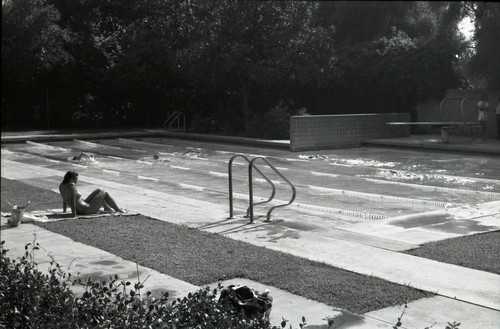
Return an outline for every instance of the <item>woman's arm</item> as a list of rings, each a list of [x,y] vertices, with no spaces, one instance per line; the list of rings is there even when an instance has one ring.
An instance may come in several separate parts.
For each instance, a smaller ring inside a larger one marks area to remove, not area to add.
[[[69,193],[69,204],[72,211],[73,218],[77,216],[76,207],[76,201],[78,193],[74,184],[70,184]]]

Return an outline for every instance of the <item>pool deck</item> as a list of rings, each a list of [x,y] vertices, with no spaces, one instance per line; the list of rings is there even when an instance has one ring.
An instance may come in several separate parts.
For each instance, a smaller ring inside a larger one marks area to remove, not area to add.
[[[462,136],[449,136],[449,143],[441,143],[441,137],[437,135],[414,135],[405,138],[383,139],[375,140],[363,143],[364,146],[391,147],[423,149],[435,151],[445,151],[482,154],[500,156],[500,139],[488,139],[484,141],[472,141],[471,138]]]
[[[407,284],[420,289],[435,292],[438,296],[411,302],[403,318],[403,328],[423,328],[437,322],[435,328],[444,328],[447,321],[462,322],[461,328],[500,328],[500,276],[494,274],[407,255],[382,247],[367,245],[362,240],[378,234],[382,236],[389,233],[404,236],[404,240],[419,239],[422,231],[401,229],[401,232],[388,232],[390,227],[387,222],[359,227],[360,241],[345,240],[340,237],[297,229],[293,237],[270,242],[266,224],[259,222],[250,226],[243,217],[228,223],[226,205],[204,202],[170,194],[150,191],[145,188],[136,188],[134,193],[129,192],[128,186],[90,177],[81,177],[82,181],[96,186],[102,186],[128,205],[128,209],[154,218],[224,235],[231,238],[317,261],[358,273],[376,276],[396,283]],[[199,288],[190,284],[146,268],[139,267],[134,263],[93,247],[73,241],[66,237],[42,229],[30,224],[23,224],[16,228],[9,228],[2,217],[1,240],[6,240],[6,246],[12,255],[22,255],[25,244],[33,241],[34,233],[38,242],[63,266],[84,274],[97,274],[105,278],[115,273],[124,279],[134,280],[139,272],[141,280],[149,276],[145,285],[147,290],[167,290],[175,299]],[[251,285],[258,289],[269,288],[274,299],[272,318],[273,325],[279,323],[282,316],[288,319],[293,327],[297,327],[303,314],[307,317],[310,324],[324,324],[324,316],[337,316],[333,328],[392,328],[401,312],[401,307],[392,307],[359,315],[353,314],[270,287],[234,278],[230,283],[241,283]],[[468,139],[450,136],[450,144],[439,144],[439,136],[414,136],[404,139],[371,141],[368,146],[411,147],[436,151],[471,152],[491,156],[500,156],[500,140],[488,140],[483,143],[473,143]],[[39,133],[35,132],[11,134],[2,133],[2,143],[32,141],[138,136],[158,136],[159,130],[143,130],[111,133]],[[65,173],[56,170],[2,160],[1,176],[10,179],[31,179],[48,190],[55,189],[45,178],[60,177]],[[455,218],[457,222],[481,218],[483,224],[488,224],[495,230],[500,229],[500,200],[475,207],[445,209],[446,215]],[[177,133],[159,131],[170,136],[218,142],[230,142],[288,149],[287,141],[268,141],[220,136]],[[47,263],[50,259],[46,253],[39,253],[38,263]],[[415,216],[430,216],[433,214],[415,214]]]

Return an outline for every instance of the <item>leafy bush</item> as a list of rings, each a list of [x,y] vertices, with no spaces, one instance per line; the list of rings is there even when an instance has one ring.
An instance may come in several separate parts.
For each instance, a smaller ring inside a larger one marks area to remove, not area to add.
[[[144,286],[139,282],[133,285],[129,282],[119,281],[117,275],[108,282],[95,282],[90,279],[83,281],[81,279],[73,280],[73,284],[82,284],[86,290],[79,298],[69,289],[70,275],[63,272],[58,264],[52,260],[48,274],[42,274],[33,260],[33,251],[39,249],[38,244],[26,244],[24,256],[18,261],[8,259],[2,241],[1,245],[0,272],[0,328],[182,328],[270,328],[268,319],[249,319],[242,314],[234,314],[233,309],[217,301],[217,289],[203,288],[185,297],[168,302],[168,292],[159,298],[154,298],[149,291],[145,297],[141,297],[140,290]]]
[[[250,131],[247,132],[250,137],[255,137],[267,139],[289,139],[289,128],[291,111],[287,105],[280,103],[280,104],[260,115],[255,115],[250,122]]]
[[[4,241],[1,245],[2,251],[0,261],[0,310],[0,325],[9,328],[42,328],[49,323],[54,328],[68,328],[72,322],[74,297],[68,288],[65,276],[57,265],[51,267],[48,274],[43,274],[36,269],[36,264],[30,260],[29,244],[25,246],[25,254],[19,262],[13,261],[6,257],[6,252],[3,248]],[[37,245],[30,250],[32,251],[39,249]]]
[[[221,286],[213,290],[208,287],[189,294],[185,297],[169,302],[167,292],[157,299],[148,291],[145,297],[141,297],[142,282],[135,283],[120,281],[117,275],[111,277],[109,282],[94,282],[90,277],[86,280],[77,279],[73,280],[73,285],[82,285],[86,290],[78,297],[70,290],[71,274],[66,274],[56,262],[52,260],[47,274],[40,273],[34,260],[34,251],[40,249],[38,243],[33,242],[25,245],[25,252],[19,261],[9,259],[3,246],[5,241],[0,242],[0,310],[0,328],[92,328],[173,328],[221,328],[250,329],[271,328],[269,320],[264,318],[247,318],[243,312],[237,313],[229,304],[218,302],[217,291]],[[404,309],[393,329],[399,329],[402,325],[402,318],[407,307],[406,303]],[[448,323],[445,329],[457,329],[460,323]],[[334,323],[334,318],[326,317],[328,327]],[[283,319],[279,327],[285,328],[288,321]],[[305,327],[306,321],[303,316],[300,328]],[[273,325],[272,329],[279,328]]]

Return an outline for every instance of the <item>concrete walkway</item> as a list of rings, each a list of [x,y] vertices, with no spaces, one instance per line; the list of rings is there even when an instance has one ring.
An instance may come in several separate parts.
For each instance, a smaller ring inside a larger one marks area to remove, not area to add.
[[[485,141],[472,141],[470,137],[453,135],[449,136],[449,143],[442,143],[441,136],[435,135],[411,135],[413,136],[403,138],[381,139],[364,142],[363,145],[368,146],[403,147],[407,149],[411,148],[422,149],[437,151],[447,151],[467,153],[486,154],[500,156],[500,139],[488,139]]]
[[[39,270],[43,271],[49,268],[51,261],[55,261],[68,272],[72,274],[73,279],[80,278],[84,280],[90,276],[95,281],[109,281],[116,273],[120,280],[128,281],[132,283],[145,282],[146,289],[158,296],[160,292],[168,292],[172,299],[185,296],[190,292],[196,291],[198,287],[155,271],[96,248],[80,243],[61,235],[44,229],[32,224],[26,223],[13,228],[8,225],[6,219],[2,218],[1,229],[1,239],[6,241],[5,248],[9,250],[7,256],[13,259],[24,255],[26,243],[38,243],[42,249],[35,252],[34,260],[38,265]],[[84,290],[82,286],[74,286],[75,292],[80,292]]]
[[[129,185],[81,176],[81,181],[90,185],[80,187],[82,194],[89,193],[96,185],[105,188],[131,210],[151,217],[224,235],[228,237],[318,261],[359,273],[376,276],[394,282],[437,293],[439,296],[410,303],[403,319],[406,328],[423,328],[437,322],[435,328],[444,328],[447,321],[462,322],[461,328],[500,328],[500,276],[493,274],[407,255],[394,251],[400,243],[420,244],[429,232],[425,227],[409,228],[395,225],[389,220],[362,226],[353,226],[350,232],[340,232],[332,228],[317,230],[307,230],[281,225],[279,219],[269,224],[258,221],[250,226],[244,218],[227,221],[227,205],[200,201],[135,186],[132,193]],[[24,244],[33,241],[33,233],[36,233],[36,239],[57,261],[82,275],[91,275],[105,278],[116,273],[125,278],[136,281],[149,277],[145,284],[145,290],[168,290],[172,296],[180,296],[199,288],[134,264],[98,249],[78,243],[26,223],[16,228],[8,228],[2,218],[1,240],[6,240],[6,245],[12,256],[24,253]],[[297,328],[302,315],[307,315],[309,323],[320,324],[326,322],[320,318],[327,316],[337,316],[336,327],[347,328],[391,328],[401,313],[400,308],[390,308],[361,315],[348,314],[332,307],[298,297],[268,286],[275,300],[272,315],[273,324],[279,324],[282,316],[290,320],[290,324]],[[33,165],[24,164],[2,158],[1,177],[18,180],[51,190],[55,189],[64,172]],[[489,225],[489,230],[500,230],[500,201],[469,208],[445,210],[446,216],[459,227],[465,221],[475,221],[482,225]],[[300,301],[293,306],[285,303],[290,300]],[[39,253],[42,262],[49,259]],[[260,289],[259,283],[251,283],[255,288]],[[430,217],[429,213],[414,216]],[[277,305],[287,305],[284,309]],[[444,237],[434,236],[436,240]]]

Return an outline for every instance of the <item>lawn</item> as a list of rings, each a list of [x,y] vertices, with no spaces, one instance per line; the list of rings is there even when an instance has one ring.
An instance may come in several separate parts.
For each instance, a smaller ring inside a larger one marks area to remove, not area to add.
[[[407,286],[392,283],[375,277],[358,274],[301,258],[234,240],[218,235],[204,232],[194,229],[153,219],[140,215],[139,216],[68,220],[49,223],[36,223],[41,227],[93,246],[182,280],[200,286],[226,279],[240,277],[250,279],[337,307],[360,314],[433,295]],[[2,178],[1,186],[2,211],[9,211],[10,207],[4,200],[23,200],[30,196],[30,210],[60,207],[61,202],[58,194],[15,181]]]
[[[461,266],[494,273],[500,275],[500,231],[493,231],[493,232],[478,234],[474,235],[448,239],[440,241],[428,243],[423,245],[419,248],[407,251],[406,253],[412,255]]]
[[[110,217],[91,219],[68,220],[51,223],[36,223],[42,227],[69,237],[76,241],[85,243],[190,283],[201,286],[224,279],[239,277],[250,279],[337,307],[361,314],[374,310],[415,300],[432,294],[373,277],[358,274],[290,255],[186,227],[157,220],[140,215],[131,217]],[[408,251],[406,253],[462,266],[500,274],[500,261],[498,253],[500,245],[500,231],[445,240],[424,245],[420,248]],[[31,200],[29,210],[56,208],[61,206],[60,196],[56,193],[18,182],[2,178],[1,183],[1,211],[10,211],[10,207],[6,201],[22,203]]]

